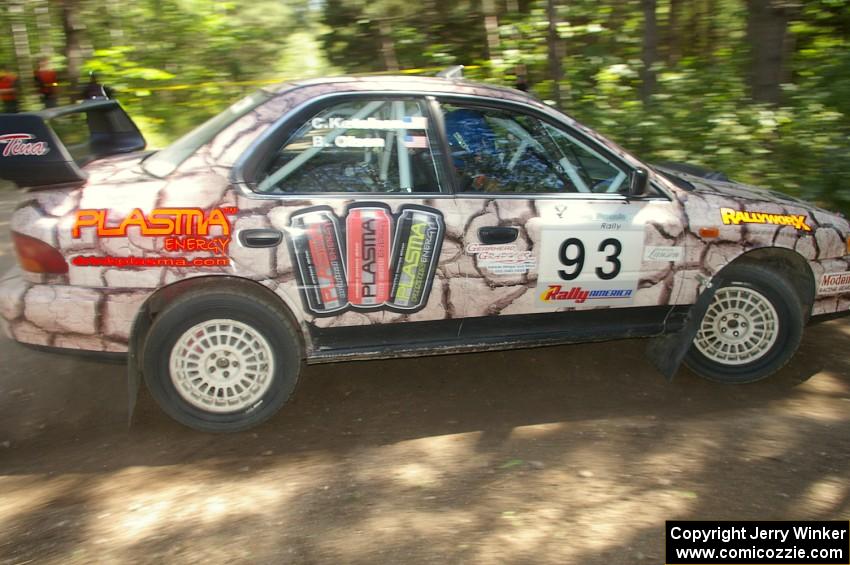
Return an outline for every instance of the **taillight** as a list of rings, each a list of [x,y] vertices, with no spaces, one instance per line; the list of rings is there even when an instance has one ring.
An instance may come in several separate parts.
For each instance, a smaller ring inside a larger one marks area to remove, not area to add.
[[[20,266],[27,271],[37,273],[63,274],[68,272],[68,265],[64,258],[59,251],[41,240],[12,231],[12,238]]]

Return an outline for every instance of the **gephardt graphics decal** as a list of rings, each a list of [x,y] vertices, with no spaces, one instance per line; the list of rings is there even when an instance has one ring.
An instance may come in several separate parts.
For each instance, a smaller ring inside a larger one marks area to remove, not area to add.
[[[348,207],[344,218],[338,218],[330,207],[322,206],[303,209],[290,217],[288,241],[305,310],[317,316],[336,315],[348,309],[363,310],[389,309],[393,311],[411,313],[422,309],[428,300],[443,241],[445,226],[442,213],[434,208],[407,204],[400,207],[395,215],[387,205],[380,203],[357,203]]]
[[[161,238],[161,252],[174,254],[170,256],[93,256],[78,255],[71,260],[75,266],[138,267],[220,267],[229,265],[228,251],[231,240],[231,224],[227,216],[236,214],[236,208],[225,208],[214,208],[208,211],[197,208],[159,208],[147,213],[137,208],[133,210],[117,224],[110,225],[108,219],[109,211],[104,209],[81,209],[76,212],[76,218],[71,231],[72,238],[80,239],[86,230],[94,230],[98,238],[127,238],[131,229],[143,237]]]

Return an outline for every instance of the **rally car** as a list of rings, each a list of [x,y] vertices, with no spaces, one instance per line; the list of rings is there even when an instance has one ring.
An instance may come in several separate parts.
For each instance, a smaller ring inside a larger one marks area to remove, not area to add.
[[[22,343],[69,350],[126,354],[131,384],[142,378],[159,406],[178,421],[200,430],[234,432],[270,418],[291,396],[303,364],[520,347],[633,337],[653,337],[650,357],[669,376],[683,359],[699,375],[726,383],[752,382],[776,372],[793,356],[810,317],[845,314],[850,310],[850,227],[843,217],[786,195],[722,180],[721,175],[690,166],[646,164],[592,130],[522,92],[451,77],[359,77],[288,83],[252,94],[163,150],[146,153],[144,138],[116,101],[94,101],[33,114],[0,117],[0,176],[28,189],[10,224],[20,266],[1,280],[0,309],[9,336]]]

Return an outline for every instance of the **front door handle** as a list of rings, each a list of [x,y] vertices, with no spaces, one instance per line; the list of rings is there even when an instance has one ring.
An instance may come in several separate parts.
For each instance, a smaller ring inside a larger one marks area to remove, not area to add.
[[[478,231],[479,240],[484,244],[505,244],[515,242],[519,233],[518,228],[512,227],[481,227]]]
[[[275,229],[245,229],[240,231],[238,237],[241,244],[246,247],[261,248],[277,246],[282,240],[283,233]]]

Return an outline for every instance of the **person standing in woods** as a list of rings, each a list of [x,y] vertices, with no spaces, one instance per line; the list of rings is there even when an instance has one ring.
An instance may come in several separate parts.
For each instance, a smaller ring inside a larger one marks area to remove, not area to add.
[[[516,77],[515,88],[524,92],[528,92],[529,86],[527,76],[527,69],[525,64],[518,64],[515,68],[515,73]]]
[[[16,74],[5,69],[0,69],[0,99],[2,99],[4,113],[17,113],[19,108],[18,103],[18,79]]]
[[[45,108],[54,108],[57,104],[57,92],[58,82],[56,70],[52,69],[47,58],[43,58],[39,60],[38,68],[34,74],[35,83],[41,96],[42,102]]]

